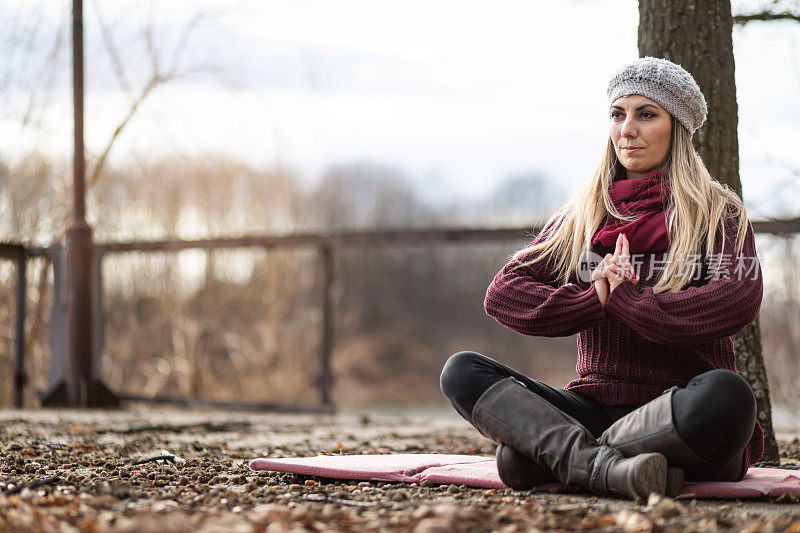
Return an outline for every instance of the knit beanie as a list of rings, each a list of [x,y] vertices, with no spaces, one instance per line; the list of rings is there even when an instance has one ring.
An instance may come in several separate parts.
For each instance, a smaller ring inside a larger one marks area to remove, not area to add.
[[[618,70],[610,80],[607,91],[610,104],[620,97],[636,94],[645,96],[655,101],[685,126],[691,135],[704,123],[707,113],[706,101],[698,85],[690,73],[677,64],[665,59],[647,56],[639,59]]]

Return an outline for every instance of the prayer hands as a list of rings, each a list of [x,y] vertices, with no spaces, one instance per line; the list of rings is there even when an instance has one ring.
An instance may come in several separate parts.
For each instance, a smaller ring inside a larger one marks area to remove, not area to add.
[[[640,280],[634,271],[630,262],[629,242],[624,234],[620,234],[617,240],[614,254],[607,254],[592,273],[591,278],[595,286],[596,291],[603,307],[605,309],[609,295],[623,280],[629,280],[636,284]]]

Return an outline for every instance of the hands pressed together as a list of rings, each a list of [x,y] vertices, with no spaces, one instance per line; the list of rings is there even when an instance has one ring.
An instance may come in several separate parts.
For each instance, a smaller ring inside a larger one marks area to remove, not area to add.
[[[628,280],[635,284],[639,281],[638,275],[634,271],[630,261],[629,243],[625,234],[620,234],[617,240],[614,254],[607,254],[600,263],[593,271],[591,277],[602,305],[605,310],[610,293],[624,280]]]

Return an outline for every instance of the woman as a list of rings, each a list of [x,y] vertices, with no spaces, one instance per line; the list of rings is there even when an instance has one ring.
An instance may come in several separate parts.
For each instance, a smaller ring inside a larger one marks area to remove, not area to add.
[[[690,141],[707,116],[705,98],[690,73],[669,60],[644,57],[619,70],[609,82],[609,139],[600,165],[584,188],[549,219],[530,245],[515,253],[489,286],[484,304],[486,312],[506,327],[527,335],[554,337],[578,334],[578,377],[562,389],[550,387],[477,352],[461,351],[448,358],[441,375],[441,388],[458,412],[484,435],[497,443],[498,473],[505,484],[518,490],[556,481],[589,489],[599,494],[646,499],[650,493],[676,495],[685,480],[739,480],[763,452],[763,433],[756,420],[756,400],[747,382],[737,375],[731,336],[758,316],[763,288],[752,228],[740,198],[729,188],[713,180]],[[587,249],[601,259],[592,271],[584,270]]]

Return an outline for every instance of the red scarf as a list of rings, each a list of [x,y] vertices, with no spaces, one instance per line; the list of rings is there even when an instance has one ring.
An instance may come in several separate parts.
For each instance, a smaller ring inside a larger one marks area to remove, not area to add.
[[[612,183],[610,191],[612,201],[619,212],[623,214],[641,214],[638,218],[632,222],[620,221],[607,217],[605,223],[595,234],[592,240],[593,245],[600,244],[608,248],[614,249],[619,234],[624,232],[629,242],[630,253],[655,252],[666,250],[669,244],[666,223],[666,213],[665,209],[670,193],[668,177],[664,171],[660,169],[638,179],[618,179]]]

